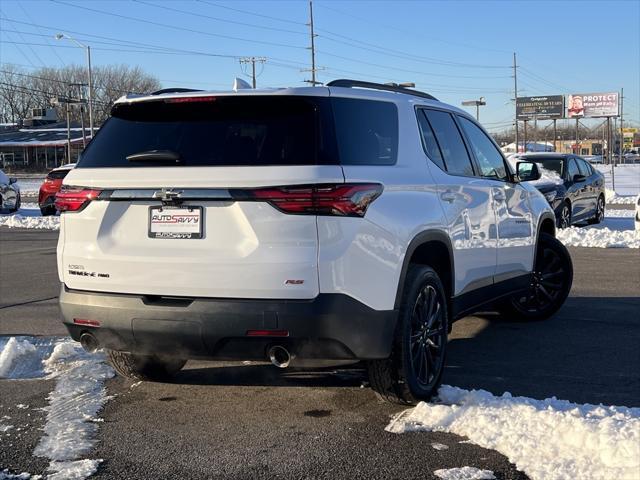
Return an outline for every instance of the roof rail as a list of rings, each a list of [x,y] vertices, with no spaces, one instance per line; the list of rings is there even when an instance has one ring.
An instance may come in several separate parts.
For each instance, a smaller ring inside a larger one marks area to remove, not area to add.
[[[204,91],[200,89],[181,88],[177,87],[178,88],[167,88],[152,92],[151,95],[157,95],[171,93],[182,93],[193,92]]]
[[[349,88],[358,87],[406,94],[437,101],[438,99],[429,94],[424,92],[409,89],[405,87],[394,85],[383,84],[365,81],[346,79],[338,79],[325,84],[329,87],[340,87]]]

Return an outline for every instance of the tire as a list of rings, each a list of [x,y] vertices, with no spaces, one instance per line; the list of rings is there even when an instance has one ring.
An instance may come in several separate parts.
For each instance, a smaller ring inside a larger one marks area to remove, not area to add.
[[[21,206],[21,198],[20,194],[17,194],[16,201],[14,208],[10,210],[11,213],[15,213],[15,212],[19,211],[19,210]]]
[[[56,210],[55,206],[51,205],[48,205],[44,207],[40,207],[40,209],[42,216],[49,216],[54,215],[56,214]]]
[[[536,264],[532,273],[532,283],[528,290],[512,296],[505,300],[500,309],[501,313],[511,319],[530,321],[545,320],[557,312],[563,304],[568,296],[572,285],[573,273],[572,261],[569,252],[561,242],[551,235],[542,232],[539,239],[536,255]]]
[[[429,400],[437,391],[441,383],[446,355],[448,324],[448,316],[447,297],[440,279],[433,269],[420,265],[412,265],[409,269],[405,282],[402,301],[394,336],[391,355],[386,359],[367,362],[369,381],[372,388],[381,399],[393,403],[412,405],[421,400]]]
[[[571,226],[572,216],[571,209],[571,205],[569,201],[564,202],[559,216],[557,220],[557,228],[568,228]]]
[[[140,355],[112,350],[106,350],[111,364],[118,374],[124,377],[138,380],[157,381],[164,381],[171,380],[184,366],[187,360],[178,358]]]
[[[600,224],[604,220],[605,214],[605,200],[603,195],[599,195],[596,207],[596,211],[593,218],[588,220],[588,224]]]

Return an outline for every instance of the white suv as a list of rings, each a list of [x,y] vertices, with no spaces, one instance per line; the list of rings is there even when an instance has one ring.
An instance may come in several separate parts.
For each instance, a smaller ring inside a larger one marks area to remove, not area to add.
[[[67,330],[88,349],[106,348],[117,371],[125,376],[153,379],[175,374],[189,358],[259,360],[270,359],[276,366],[366,362],[372,387],[387,400],[409,403],[434,395],[441,380],[448,334],[453,320],[491,304],[522,319],[547,318],[563,304],[572,283],[572,264],[566,249],[554,238],[555,216],[545,198],[511,171],[497,146],[471,116],[422,92],[366,82],[338,80],[322,87],[222,92],[166,91],[146,96],[125,96],[114,105],[111,115],[65,180],[55,204],[62,213],[57,259],[61,288],[60,302]],[[530,180],[538,176],[536,164],[520,162],[519,177]]]

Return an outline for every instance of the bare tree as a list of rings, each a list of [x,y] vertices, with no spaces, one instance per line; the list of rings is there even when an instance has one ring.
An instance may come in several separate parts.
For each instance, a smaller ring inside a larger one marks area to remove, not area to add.
[[[86,88],[78,87],[77,84],[87,84],[86,69],[82,66],[73,65],[62,68],[42,68],[32,72],[28,72],[9,64],[3,64],[0,68],[0,114],[7,120],[16,122],[28,117],[32,108],[46,108],[51,106],[51,99],[55,97],[87,98]],[[137,66],[131,67],[124,65],[108,65],[93,68],[93,86],[94,119],[98,125],[106,119],[115,100],[128,93],[147,93],[161,88],[158,79],[146,73]],[[72,119],[79,120],[81,111],[77,108],[72,108]],[[64,106],[58,106],[58,118],[62,118],[66,115]]]

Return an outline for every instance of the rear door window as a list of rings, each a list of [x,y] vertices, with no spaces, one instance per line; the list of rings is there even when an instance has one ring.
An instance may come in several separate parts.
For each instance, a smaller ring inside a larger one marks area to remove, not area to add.
[[[170,98],[116,105],[112,111],[112,115],[86,149],[77,168],[167,166],[167,161],[129,161],[126,156],[153,150],[166,150],[178,155],[182,166],[246,166],[334,164],[338,161],[331,127],[330,109],[327,98],[295,96],[274,96],[217,97],[213,96]]]
[[[442,155],[433,131],[427,120],[423,109],[419,109],[417,112],[418,121],[422,139],[423,147],[429,159],[435,163],[440,168],[446,172],[446,167]]]
[[[335,97],[331,99],[335,124],[335,132],[341,165],[391,165],[396,164],[398,144],[398,114],[395,103],[359,99]]]
[[[426,109],[425,112],[427,118],[434,132],[446,166],[447,172],[454,175],[473,176],[474,172],[471,161],[461,134],[451,114],[443,111]]]

